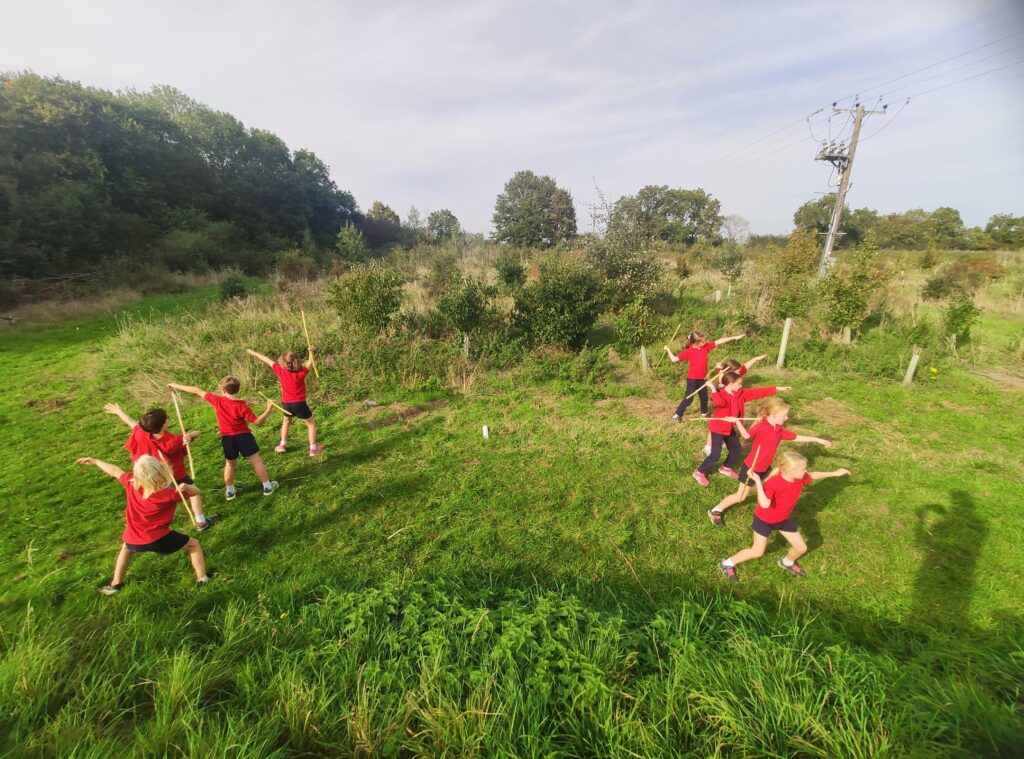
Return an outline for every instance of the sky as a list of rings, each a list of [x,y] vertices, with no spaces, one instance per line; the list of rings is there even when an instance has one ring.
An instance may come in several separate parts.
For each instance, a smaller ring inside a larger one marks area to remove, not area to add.
[[[513,173],[525,169],[551,176],[574,197],[580,232],[591,230],[594,207],[651,184],[704,189],[722,201],[723,213],[741,215],[757,233],[787,232],[797,206],[830,190],[830,165],[815,161],[817,141],[847,137],[851,126],[847,113],[831,114],[831,105],[886,107],[886,115],[865,118],[846,202],[884,213],[952,205],[969,225],[983,225],[994,212],[1024,213],[1024,0],[862,0],[848,4],[823,0],[642,2],[497,0],[408,2],[214,0],[143,3],[126,0],[1,0],[0,70],[55,75],[108,90],[171,85],[210,107],[277,134],[293,149],[310,149],[329,165],[339,188],[352,192],[363,211],[380,199],[404,217],[413,204],[422,214],[448,207],[470,232],[490,233],[495,199]]]

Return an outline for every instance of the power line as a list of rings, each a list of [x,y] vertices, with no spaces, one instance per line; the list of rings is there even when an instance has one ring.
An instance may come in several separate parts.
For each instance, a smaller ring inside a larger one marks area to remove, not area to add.
[[[915,98],[968,81],[1002,70],[1024,63],[1024,58],[968,77],[966,77],[949,83],[907,96],[908,100]]]
[[[909,97],[895,113],[889,117],[881,127],[868,136],[861,139],[860,142],[866,141],[872,138],[888,127],[902,112],[910,102]],[[886,107],[888,107],[887,103]]]
[[[932,80],[937,79],[977,64],[1019,49],[1024,48],[1024,43],[988,56],[981,58],[975,60],[957,67],[947,70],[926,78],[918,80],[907,85],[899,87],[882,95],[890,95],[901,90],[905,90]]]

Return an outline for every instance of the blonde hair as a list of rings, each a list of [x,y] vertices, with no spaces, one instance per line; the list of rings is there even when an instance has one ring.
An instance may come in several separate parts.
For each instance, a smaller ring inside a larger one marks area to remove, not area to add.
[[[279,356],[278,363],[293,372],[299,372],[302,368],[302,363],[298,357],[297,354],[292,351],[285,351]]]
[[[133,483],[136,487],[141,488],[144,498],[148,498],[155,492],[171,485],[173,481],[173,476],[170,469],[165,463],[150,455],[142,455],[135,462],[133,466]]]
[[[239,392],[240,388],[240,380],[232,375],[228,375],[221,380],[219,384],[221,390],[229,395],[233,395]]]
[[[780,455],[778,466],[772,470],[769,477],[779,474],[786,474],[801,466],[807,467],[808,462],[807,458],[798,452],[792,451],[785,451]]]
[[[766,418],[771,415],[785,410],[789,410],[790,406],[778,396],[768,397],[761,407],[759,413],[762,418]]]

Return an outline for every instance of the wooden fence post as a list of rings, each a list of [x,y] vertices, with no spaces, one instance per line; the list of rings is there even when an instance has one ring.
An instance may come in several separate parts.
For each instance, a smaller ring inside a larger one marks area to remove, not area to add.
[[[647,351],[646,346],[642,345],[641,344],[640,349],[641,365],[643,373],[647,374],[651,372],[651,368]]]
[[[792,322],[792,317],[787,317],[784,323],[784,327],[780,345],[779,353],[776,365],[779,369],[784,366],[785,358]]]
[[[911,386],[913,379],[922,351],[922,350],[919,346],[915,345],[912,354],[905,376],[902,383],[905,386]]]

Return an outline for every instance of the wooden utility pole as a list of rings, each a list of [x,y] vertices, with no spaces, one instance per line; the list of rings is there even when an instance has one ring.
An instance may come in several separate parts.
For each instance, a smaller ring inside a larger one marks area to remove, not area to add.
[[[849,146],[839,143],[831,143],[822,146],[815,159],[832,163],[839,171],[840,181],[835,206],[817,274],[819,280],[826,276],[839,228],[858,140],[863,118],[867,115],[885,115],[887,105],[880,111],[866,111],[862,104],[857,103],[854,109],[837,109],[833,106],[833,113],[853,112],[854,121]]]

